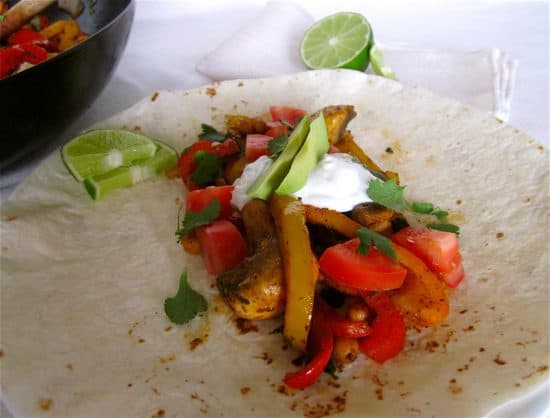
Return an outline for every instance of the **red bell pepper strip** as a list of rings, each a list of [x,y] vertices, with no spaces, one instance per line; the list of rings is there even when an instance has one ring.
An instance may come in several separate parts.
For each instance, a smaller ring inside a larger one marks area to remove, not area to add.
[[[391,300],[386,293],[379,293],[372,298],[365,300],[369,307],[375,311],[377,315],[371,325],[371,334],[361,341],[359,346],[361,351],[378,363],[382,363],[398,354],[404,348],[406,330],[403,316],[399,310],[394,306]]]
[[[283,381],[289,386],[296,389],[303,389],[313,384],[323,372],[327,365],[332,355],[334,346],[334,338],[331,327],[327,323],[323,312],[319,309],[314,309],[308,340],[308,348],[314,358],[301,369],[295,372],[291,372],[287,373]]]
[[[334,337],[347,338],[361,338],[370,335],[371,329],[366,321],[354,321],[341,317],[339,313],[324,301],[321,299],[315,303],[319,303],[319,305],[324,314],[327,324],[332,330]]]
[[[22,50],[11,47],[7,47],[5,48],[0,48],[0,79],[4,78],[16,71],[20,64],[24,62],[24,56]]]
[[[38,32],[28,28],[21,28],[9,36],[7,41],[10,46],[25,44],[29,43],[34,44],[39,43],[37,44],[47,43],[47,38]]]
[[[35,44],[29,43],[25,43],[27,44],[22,44],[14,46],[13,48],[18,49],[22,51],[24,61],[25,61],[31,64],[38,64],[47,60],[48,59],[48,55],[47,51],[43,48]]]

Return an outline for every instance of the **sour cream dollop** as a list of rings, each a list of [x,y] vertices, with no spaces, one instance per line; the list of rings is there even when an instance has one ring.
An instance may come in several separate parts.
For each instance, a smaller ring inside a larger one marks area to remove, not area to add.
[[[326,154],[309,175],[305,185],[293,195],[301,199],[303,203],[323,208],[328,208],[341,212],[345,212],[350,210],[359,203],[372,201],[366,193],[369,181],[376,178],[363,166],[355,161],[350,155],[342,153]],[[235,181],[231,204],[240,210],[252,198],[245,193],[260,174],[271,164],[272,160],[268,156],[263,156],[246,166],[240,178]]]

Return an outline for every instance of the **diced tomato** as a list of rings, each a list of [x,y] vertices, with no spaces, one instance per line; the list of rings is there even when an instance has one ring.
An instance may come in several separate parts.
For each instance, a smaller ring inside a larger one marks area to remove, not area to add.
[[[266,135],[256,134],[250,134],[246,136],[245,154],[246,162],[252,162],[264,155],[269,155],[268,147],[268,143],[274,138]]]
[[[0,80],[8,76],[15,71],[24,62],[24,58],[23,53],[21,50],[11,47],[5,48],[0,48]]]
[[[235,267],[243,261],[247,254],[247,249],[245,241],[237,227],[229,221],[224,219],[219,219],[206,226],[198,227],[195,231],[200,244],[201,254],[205,263],[208,273],[215,275],[228,271]]]
[[[286,125],[280,124],[279,125],[271,128],[266,131],[265,135],[275,138],[279,136],[279,135],[283,135],[288,136],[288,128]]]
[[[389,257],[379,251],[373,246],[366,255],[356,253],[359,246],[359,239],[356,238],[343,243],[335,245],[326,249],[321,256],[319,262],[319,266],[321,271],[334,281],[343,285],[361,290],[380,291],[400,288],[407,274],[407,270]]]
[[[390,298],[384,293],[379,293],[371,299],[366,301],[369,307],[375,311],[377,315],[371,325],[371,334],[359,342],[360,350],[376,362],[382,363],[398,354],[404,348],[406,330],[403,316],[399,310],[394,306]]]
[[[392,235],[392,240],[409,250],[423,261],[432,270],[439,273],[449,273],[455,269],[457,265],[456,261],[459,253],[459,247],[457,235],[453,233],[436,230],[435,229],[406,227]]]
[[[47,38],[38,32],[32,29],[26,28],[21,28],[9,36],[7,41],[9,45],[17,45],[31,43],[43,43],[47,42]]]
[[[462,263],[460,254],[458,254],[454,262],[455,266],[454,269],[447,273],[438,273],[441,277],[449,287],[456,288],[463,279],[465,274],[463,265]]]
[[[187,210],[197,212],[202,210],[211,203],[213,199],[217,199],[220,204],[221,208],[219,219],[226,219],[230,217],[232,213],[231,200],[234,186],[230,185],[225,186],[212,186],[191,191],[187,195],[187,205],[186,203]]]
[[[331,328],[327,325],[325,317],[320,310],[315,309],[312,317],[308,340],[308,351],[313,357],[311,361],[301,369],[295,372],[287,373],[284,379],[284,383],[293,388],[302,389],[311,385],[316,381],[323,372],[331,358],[334,346],[334,338]]]
[[[270,111],[273,121],[279,121],[283,120],[287,122],[293,126],[295,126],[299,119],[300,119],[306,114],[305,110],[297,108],[282,106],[271,106]]]
[[[236,141],[232,139],[228,139],[221,143],[203,140],[199,140],[183,151],[179,159],[179,165],[180,175],[187,187],[191,190],[198,188],[189,180],[196,167],[195,156],[198,151],[203,151],[208,152],[223,158],[224,157],[235,154],[239,151],[239,147]]]
[[[14,48],[21,50],[23,54],[23,60],[31,64],[38,64],[47,60],[48,59],[48,55],[47,51],[43,48],[35,44],[29,43],[25,43],[27,44],[22,44],[14,46]]]

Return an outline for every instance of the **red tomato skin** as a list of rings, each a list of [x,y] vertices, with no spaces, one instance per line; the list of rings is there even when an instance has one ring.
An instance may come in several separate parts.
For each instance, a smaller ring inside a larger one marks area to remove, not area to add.
[[[47,60],[48,59],[48,55],[47,51],[43,48],[35,44],[29,43],[17,45],[13,47],[22,51],[24,61],[25,61],[31,64],[38,64]]]
[[[23,53],[21,50],[11,47],[4,48],[0,48],[0,80],[8,76],[13,72],[16,71],[19,66],[24,60]]]
[[[194,190],[199,187],[190,181],[191,176],[196,167],[195,156],[198,151],[203,151],[211,153],[222,158],[236,153],[239,151],[239,147],[237,143],[234,139],[228,139],[221,143],[204,140],[200,140],[194,143],[183,151],[179,158],[178,166],[179,166],[180,175],[183,181],[190,190]]]
[[[214,221],[208,225],[196,228],[196,232],[199,242],[202,256],[209,274],[217,275],[230,270],[235,267],[243,261],[247,254],[246,242],[236,226],[228,220],[222,219]]]
[[[406,227],[392,235],[392,240],[410,251],[422,260],[431,270],[441,273],[450,273],[456,266],[455,259],[459,251],[458,238],[454,233],[425,228],[418,228]]]
[[[22,28],[11,34],[8,38],[8,45],[17,45],[29,43],[44,43],[48,40],[40,33],[28,28]]]
[[[379,293],[369,300],[366,300],[368,306],[376,312],[377,316],[371,324],[371,334],[359,342],[359,346],[361,351],[378,363],[383,363],[387,360],[394,357],[401,352],[405,344],[405,339],[406,329],[404,319],[401,313],[393,304],[390,298],[384,293]]]
[[[313,357],[311,361],[301,369],[295,372],[290,372],[285,375],[284,383],[290,387],[297,389],[303,389],[315,383],[326,367],[332,355],[334,346],[334,337],[331,329],[321,311],[316,309],[314,311],[311,323],[311,327],[308,338],[308,350]]]
[[[233,210],[231,206],[231,200],[234,186],[230,185],[224,186],[211,186],[201,189],[197,189],[189,192],[187,195],[186,210],[197,212],[202,210],[211,203],[213,199],[217,199],[221,206],[220,215],[217,219],[228,219],[232,214]]]
[[[455,260],[455,268],[447,273],[439,273],[440,277],[444,280],[447,285],[452,288],[456,288],[460,284],[464,277],[465,273],[463,265],[461,259],[460,254],[458,254]]]
[[[355,238],[344,243],[335,245],[326,249],[321,256],[319,262],[320,270],[334,281],[345,286],[361,290],[376,291],[381,291],[395,289],[401,287],[407,274],[407,270],[399,264],[373,247],[370,250],[367,255],[358,254],[357,249],[359,245],[359,239]]]
[[[285,106],[271,106],[270,111],[273,121],[279,121],[283,120],[294,126],[296,125],[297,121],[303,117],[306,113],[306,111],[302,109]]]
[[[268,135],[256,134],[249,134],[246,136],[245,147],[245,158],[248,163],[252,162],[264,155],[269,155],[268,147],[268,143],[274,138]]]
[[[283,135],[288,136],[288,128],[286,125],[280,124],[277,126],[273,127],[269,129],[265,132],[265,135],[275,138],[279,136],[279,135]]]

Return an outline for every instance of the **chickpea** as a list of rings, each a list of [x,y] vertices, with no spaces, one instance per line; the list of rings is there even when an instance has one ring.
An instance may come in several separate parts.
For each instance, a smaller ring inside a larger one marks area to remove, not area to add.
[[[347,364],[351,363],[357,358],[359,351],[359,344],[357,340],[358,339],[341,337],[336,337],[334,343],[333,357],[335,362],[338,367],[341,367]]]
[[[362,302],[354,302],[348,307],[347,314],[348,319],[355,321],[365,321],[368,319],[369,315],[368,307]]]

